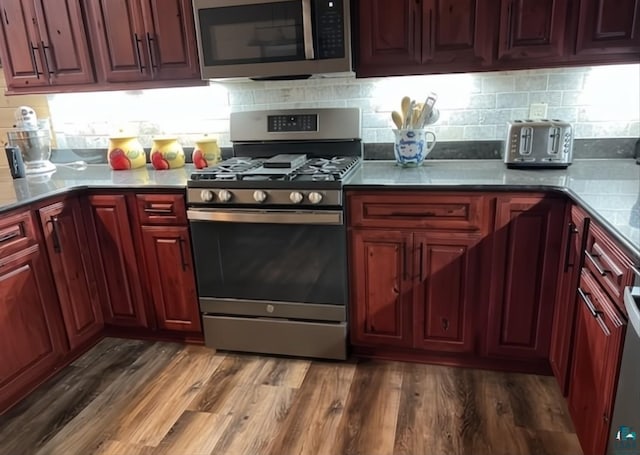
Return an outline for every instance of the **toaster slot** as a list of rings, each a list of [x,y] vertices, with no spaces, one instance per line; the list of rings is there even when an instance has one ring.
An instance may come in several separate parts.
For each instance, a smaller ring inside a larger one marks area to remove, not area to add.
[[[549,140],[547,150],[549,155],[558,155],[560,151],[560,146],[562,137],[562,133],[561,128],[557,127],[551,127],[549,130]]]
[[[531,155],[533,142],[533,128],[531,127],[523,126],[520,132],[520,141],[519,154],[525,156]]]

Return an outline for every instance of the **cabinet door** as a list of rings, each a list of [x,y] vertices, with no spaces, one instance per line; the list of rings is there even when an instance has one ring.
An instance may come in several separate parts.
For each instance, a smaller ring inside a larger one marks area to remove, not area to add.
[[[44,74],[43,63],[41,57],[36,26],[36,15],[32,0],[3,0],[1,4],[2,10],[1,27],[2,35],[2,66],[4,70],[8,88],[21,88],[26,87],[48,85],[48,79]]]
[[[0,413],[20,395],[28,390],[51,371],[67,350],[64,338],[64,332],[53,285],[44,257],[40,251],[38,245],[34,245],[7,258],[0,259],[0,347]]]
[[[80,0],[36,0],[36,6],[40,39],[39,44],[41,48],[45,66],[44,70],[51,84],[79,84],[95,82],[81,7]]]
[[[582,253],[589,223],[589,219],[582,214],[576,216],[577,208],[573,207],[574,214],[567,223],[563,240],[563,248],[564,256],[561,260],[561,267],[559,271],[559,279],[556,294],[549,361],[563,395],[567,396],[571,354],[575,324],[578,282],[582,265]]]
[[[584,452],[588,454],[604,454],[606,450],[615,391],[619,370],[625,326],[614,305],[599,287],[589,272],[583,268],[580,285],[580,298],[577,314],[574,353],[568,401],[568,406],[576,432]]]
[[[577,55],[607,54],[618,53],[640,53],[640,0],[618,0],[614,1],[596,0],[581,0],[580,5],[576,51]]]
[[[415,287],[414,312],[414,347],[436,351],[463,352],[472,352],[474,348],[474,318],[480,315],[474,313],[478,306],[477,298],[478,294],[475,277],[479,269],[478,255],[475,245],[480,242],[478,237],[460,236],[456,237],[450,233],[437,234],[433,233],[415,234],[414,241],[416,249],[414,253],[416,258],[415,277],[418,283]]]
[[[93,23],[88,24],[95,36],[94,55],[99,61],[106,82],[126,82],[148,80],[152,77],[148,67],[148,55],[143,25],[140,10],[140,2],[135,0],[98,0],[87,3],[90,9]]]
[[[130,226],[126,199],[124,195],[93,195],[89,198],[93,227],[89,242],[92,252],[106,324],[121,326],[147,327],[147,321],[140,282],[140,277],[132,233]]]
[[[146,47],[149,54],[150,69],[154,78],[163,80],[178,79],[200,78],[200,74],[195,37],[193,10],[190,0],[142,0]]]
[[[547,58],[556,58],[563,55],[565,31],[567,24],[567,12],[568,0],[501,0],[499,36],[498,55],[498,60],[509,60]]]
[[[176,331],[199,332],[201,329],[199,308],[196,290],[188,227],[160,226],[143,226],[142,230],[144,246],[144,252],[148,270],[148,280],[152,293],[158,326],[163,329]]]
[[[70,347],[74,349],[101,331],[103,326],[103,320],[100,308],[96,281],[87,247],[88,243],[85,226],[78,200],[72,199],[50,205],[39,211],[50,261],[56,285]]]
[[[499,196],[497,200],[495,230],[493,236],[493,257],[491,266],[490,305],[488,318],[487,347],[490,355],[545,361],[548,357],[562,233],[561,229],[565,202],[541,196]]]
[[[399,231],[374,230],[368,231],[353,230],[351,242],[351,340],[355,345],[412,347],[410,307],[412,303],[412,270],[411,234]]]
[[[359,32],[359,50],[357,62],[357,74],[363,76],[401,74],[411,72],[409,68],[414,68],[421,64],[421,31],[422,5],[414,0],[368,0],[358,2]]]
[[[426,6],[422,12],[422,62],[430,62],[451,65],[459,64],[468,67],[472,67],[481,64],[488,65],[491,61],[491,40],[489,22],[489,3],[478,0],[424,0]]]

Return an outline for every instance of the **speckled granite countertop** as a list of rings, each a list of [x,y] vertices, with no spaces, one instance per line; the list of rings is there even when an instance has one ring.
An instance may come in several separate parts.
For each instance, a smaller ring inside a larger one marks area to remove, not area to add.
[[[508,170],[500,160],[428,160],[422,167],[405,169],[398,167],[391,161],[365,161],[363,165],[347,183],[345,188],[375,188],[453,190],[525,191],[554,189],[565,192],[582,206],[601,224],[606,228],[640,261],[640,167],[631,159],[611,159],[607,160],[576,160],[568,170]],[[166,171],[154,171],[151,166],[133,171],[111,171],[107,165],[90,165],[86,170],[78,171],[59,166],[52,176],[12,180],[7,170],[0,175],[0,212],[75,189],[90,188],[102,189],[125,188],[143,189],[166,188],[183,189],[193,168],[191,164],[181,169]]]

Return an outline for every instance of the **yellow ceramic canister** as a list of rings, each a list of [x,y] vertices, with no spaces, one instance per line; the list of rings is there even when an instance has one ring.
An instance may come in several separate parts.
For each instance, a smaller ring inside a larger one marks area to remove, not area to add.
[[[221,158],[221,153],[216,138],[205,135],[194,142],[196,143],[192,156],[192,161],[197,169],[202,169],[220,162]]]
[[[183,149],[178,142],[176,137],[157,137],[153,139],[150,159],[154,168],[158,170],[173,169],[183,167],[185,163],[185,157]]]
[[[135,136],[123,134],[113,136],[109,138],[108,157],[108,161],[112,169],[119,170],[135,169],[145,166],[146,162],[146,156],[143,147]]]

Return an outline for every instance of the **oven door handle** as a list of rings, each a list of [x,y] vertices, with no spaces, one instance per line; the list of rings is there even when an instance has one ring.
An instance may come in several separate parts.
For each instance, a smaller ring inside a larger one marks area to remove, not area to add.
[[[327,225],[344,225],[342,211],[298,211],[276,210],[226,210],[189,209],[187,212],[187,218],[192,221],[201,221],[243,223],[286,224]]]
[[[303,38],[303,42],[306,60],[313,60],[315,57],[314,52],[313,41],[312,18],[311,4],[311,0],[302,0]]]

